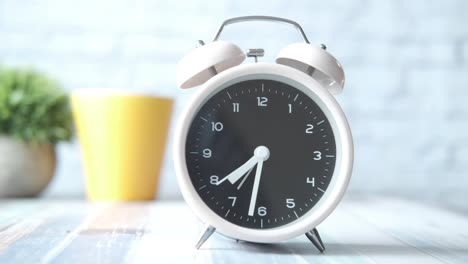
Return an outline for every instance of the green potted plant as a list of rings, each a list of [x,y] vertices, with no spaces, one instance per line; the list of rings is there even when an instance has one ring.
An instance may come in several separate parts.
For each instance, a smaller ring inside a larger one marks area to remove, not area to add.
[[[60,141],[69,140],[72,135],[72,118],[69,105],[68,97],[59,84],[42,73],[26,68],[9,68],[0,66],[0,197],[28,197],[37,195],[47,186],[54,174],[56,165],[55,145]]]

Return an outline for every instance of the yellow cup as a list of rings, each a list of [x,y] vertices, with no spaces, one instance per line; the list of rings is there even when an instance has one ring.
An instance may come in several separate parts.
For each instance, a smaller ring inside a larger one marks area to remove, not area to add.
[[[82,152],[86,179],[87,193],[89,200],[107,200],[122,201],[155,199],[166,142],[173,102],[172,99],[150,95],[128,93],[104,90],[88,90],[75,91],[71,97],[72,108]]]

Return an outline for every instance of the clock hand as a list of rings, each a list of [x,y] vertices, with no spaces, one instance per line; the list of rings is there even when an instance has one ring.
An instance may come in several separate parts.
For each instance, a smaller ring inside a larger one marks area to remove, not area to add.
[[[259,159],[257,166],[251,197],[248,214],[249,216],[253,216],[257,199],[258,192],[261,174],[263,166],[263,162],[269,159],[270,153],[268,148],[264,146],[260,146],[256,148],[254,152],[254,156],[258,157]]]
[[[217,185],[219,185],[225,181],[228,180],[233,184],[246,174],[246,172],[255,166],[258,161],[258,157],[254,155],[246,162],[238,168],[225,177],[219,181],[218,181]]]
[[[246,175],[238,186],[237,189],[239,190],[250,174],[254,167],[252,167],[246,174]]]
[[[264,146],[260,146],[255,149],[254,154],[250,159],[238,168],[225,177],[219,181],[218,181],[217,185],[219,185],[225,181],[228,180],[233,184],[236,182],[243,176],[260,161],[264,161],[268,159],[269,157],[269,149]]]
[[[257,166],[254,183],[252,191],[251,197],[248,214],[249,216],[253,216],[254,215],[254,211],[257,198],[258,191],[261,175],[262,170],[263,166],[263,160],[260,160],[257,165]]]

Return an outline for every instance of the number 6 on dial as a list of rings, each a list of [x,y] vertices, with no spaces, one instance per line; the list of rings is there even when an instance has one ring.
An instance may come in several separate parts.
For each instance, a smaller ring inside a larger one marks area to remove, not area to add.
[[[265,207],[259,207],[258,210],[258,215],[261,216],[266,216],[267,214],[267,208]]]

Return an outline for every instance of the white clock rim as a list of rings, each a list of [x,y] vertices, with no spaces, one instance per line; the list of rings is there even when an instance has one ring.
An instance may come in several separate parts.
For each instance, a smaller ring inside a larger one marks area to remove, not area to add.
[[[269,63],[257,63],[253,64],[244,64],[224,71],[215,76],[203,85],[186,107],[176,128],[173,153],[175,169],[180,189],[185,200],[196,215],[201,221],[215,228],[217,232],[225,236],[246,241],[262,243],[273,243],[287,240],[305,233],[313,229],[332,213],[342,198],[347,188],[351,175],[353,163],[353,145],[351,132],[344,113],[335,99],[327,90],[306,74],[290,67],[282,65]],[[324,194],[316,205],[304,215],[295,221],[280,227],[265,229],[253,229],[239,226],[232,223],[219,216],[206,205],[198,194],[190,179],[186,164],[185,153],[185,145],[188,131],[193,119],[205,102],[218,92],[232,84],[242,81],[261,78],[279,81],[293,86],[312,98],[320,107],[330,122],[336,140],[336,167],[330,183]]]

